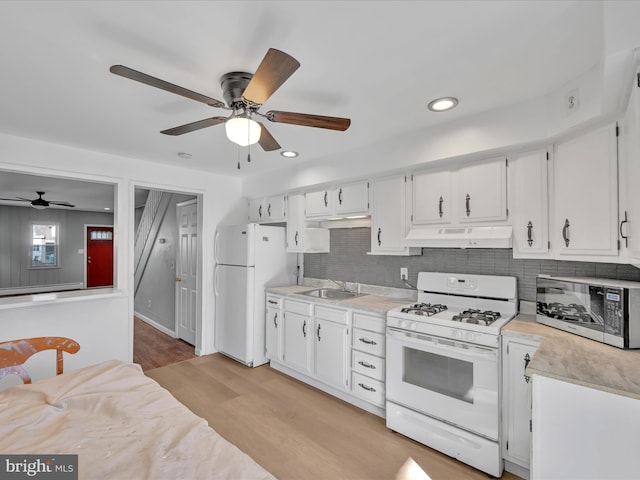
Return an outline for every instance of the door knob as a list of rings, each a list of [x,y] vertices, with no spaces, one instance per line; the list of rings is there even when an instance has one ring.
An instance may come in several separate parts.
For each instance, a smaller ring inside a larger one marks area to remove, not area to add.
[[[180,277],[176,277],[176,282],[181,282],[182,280],[182,278]]]

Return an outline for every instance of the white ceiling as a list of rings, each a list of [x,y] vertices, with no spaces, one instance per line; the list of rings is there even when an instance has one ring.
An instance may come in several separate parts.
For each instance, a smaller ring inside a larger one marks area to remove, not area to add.
[[[251,175],[352,150],[371,142],[545,95],[572,80],[603,60],[602,6],[599,2],[557,1],[208,1],[116,2],[88,1],[0,2],[0,60],[3,86],[0,90],[0,132],[163,163],[177,164],[227,175]],[[264,105],[262,112],[272,109],[352,118],[352,127],[344,132],[265,122],[282,147],[300,152],[299,159],[283,159],[278,153],[252,148],[252,163],[236,170],[236,161],[247,154],[226,139],[222,124],[177,137],[159,134],[161,130],[228,112],[111,74],[108,67],[118,63],[221,100],[220,75],[237,69],[253,72],[270,46],[285,51],[301,62],[301,67]],[[460,105],[448,113],[432,113],[425,108],[430,99],[447,95],[459,97]],[[192,159],[178,158],[178,151],[191,153]],[[65,193],[52,192],[61,200]]]

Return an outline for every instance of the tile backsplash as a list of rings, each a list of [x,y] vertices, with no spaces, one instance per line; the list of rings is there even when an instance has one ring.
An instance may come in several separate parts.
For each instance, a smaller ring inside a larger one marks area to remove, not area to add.
[[[330,253],[304,254],[304,277],[323,279],[329,278],[343,281],[400,288],[407,288],[400,279],[400,267],[408,267],[410,285],[416,285],[418,272],[424,271],[515,276],[518,280],[519,300],[535,301],[535,280],[538,274],[569,276],[586,276],[640,281],[640,269],[627,264],[583,262],[552,260],[513,259],[511,249],[469,249],[423,248],[422,255],[405,257],[391,256],[367,255],[370,248],[370,228],[353,228],[349,229],[331,229],[330,234]]]

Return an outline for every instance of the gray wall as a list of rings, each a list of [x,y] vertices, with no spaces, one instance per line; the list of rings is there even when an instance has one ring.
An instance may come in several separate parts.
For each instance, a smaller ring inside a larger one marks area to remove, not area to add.
[[[19,207],[0,205],[0,288],[48,285],[84,281],[84,255],[77,252],[84,248],[84,224],[113,225],[113,214],[105,212],[91,212],[68,209],[50,209],[39,210],[29,207]],[[43,222],[56,222],[60,224],[60,268],[32,269],[28,268],[30,263],[31,235],[30,226],[32,221]]]
[[[196,197],[187,195],[173,194],[168,208],[161,225],[138,289],[135,296],[134,305],[135,312],[140,314],[173,332],[175,328],[175,266],[178,247],[178,232],[176,216],[176,204]],[[160,243],[159,239],[164,239],[165,243]]]
[[[415,286],[418,272],[423,271],[515,276],[518,280],[519,298],[523,300],[535,301],[535,278],[539,274],[574,276],[589,276],[640,281],[640,269],[629,265],[606,263],[560,261],[552,260],[513,259],[511,249],[457,249],[423,248],[421,256],[406,257],[366,255],[370,248],[370,228],[356,228],[352,229],[332,229],[330,235],[330,253],[304,255],[305,277],[324,279],[330,278],[343,281],[402,288],[406,288],[400,278],[400,267],[409,267],[409,282]]]

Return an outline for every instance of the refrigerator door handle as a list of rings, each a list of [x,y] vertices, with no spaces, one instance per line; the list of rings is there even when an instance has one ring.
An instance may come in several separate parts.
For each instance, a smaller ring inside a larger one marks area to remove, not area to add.
[[[216,230],[214,238],[214,260],[216,264],[219,263],[218,252],[219,254],[219,248],[220,232]]]
[[[220,270],[218,265],[216,265],[214,271],[214,283],[213,287],[214,289],[214,294],[217,298],[219,296],[219,292],[218,288],[219,282],[219,270]]]

